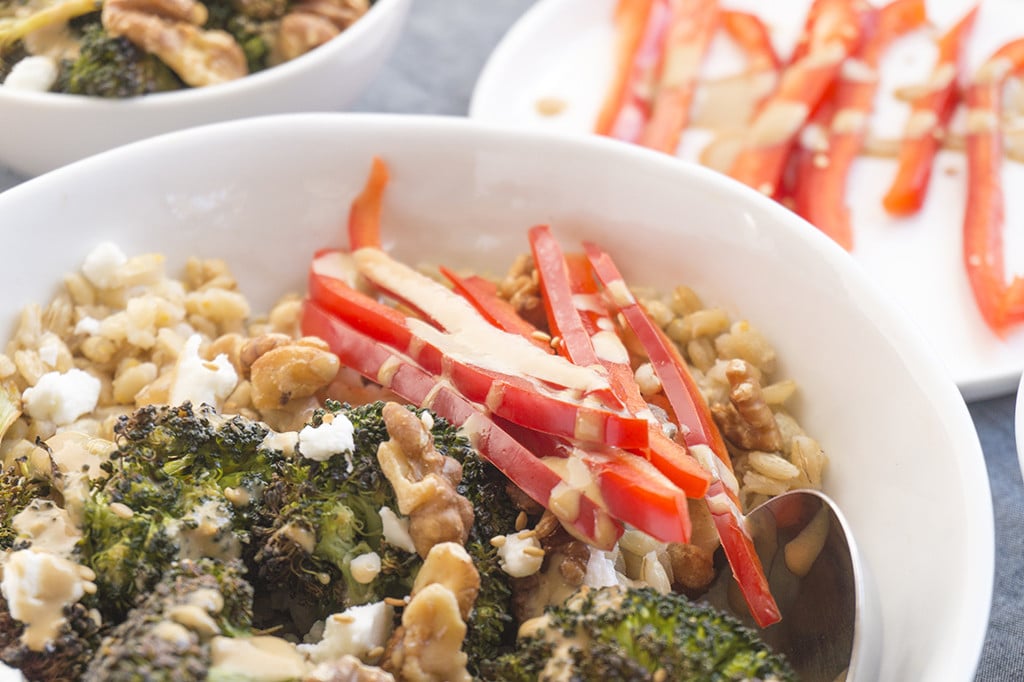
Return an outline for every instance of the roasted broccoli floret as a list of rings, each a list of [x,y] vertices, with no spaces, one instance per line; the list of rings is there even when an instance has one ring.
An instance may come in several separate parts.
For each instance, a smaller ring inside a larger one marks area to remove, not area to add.
[[[239,417],[223,418],[206,406],[194,409],[187,403],[177,408],[149,406],[121,419],[115,427],[117,448],[103,466],[108,476],[94,486],[84,508],[83,539],[80,546],[84,562],[97,573],[98,598],[105,615],[116,620],[133,605],[137,595],[154,585],[174,559],[213,555],[226,557],[241,556],[253,510],[249,505],[237,506],[231,503],[232,493],[250,495],[249,489],[273,477],[275,469],[284,465],[282,453],[261,447],[268,430],[259,423]]]
[[[110,98],[124,98],[180,89],[185,86],[175,73],[158,58],[137,47],[125,37],[113,37],[107,34],[97,20],[83,27],[80,40],[80,50],[77,59],[62,61],[57,82],[53,89],[59,92]]]
[[[408,595],[421,563],[419,556],[393,546],[384,541],[380,507],[397,508],[396,496],[377,459],[377,446],[389,437],[382,416],[383,402],[348,409],[331,402],[328,410],[318,412],[311,421],[313,428],[321,425],[328,411],[346,416],[354,426],[354,452],[340,453],[322,462],[298,456],[282,471],[262,495],[260,519],[253,529],[253,576],[258,592],[284,591],[288,598],[279,600],[279,608],[263,603],[257,605],[257,623],[278,622],[286,609],[297,633],[305,632],[314,621],[351,606],[368,603],[388,597],[402,598]],[[381,572],[368,584],[354,579],[350,566],[352,559],[374,551],[381,557]],[[264,611],[268,605],[277,613]]]
[[[0,550],[11,549],[17,540],[17,533],[12,524],[15,516],[26,508],[35,499],[50,499],[52,488],[51,480],[37,473],[33,473],[25,460],[18,460],[0,470]]]
[[[209,14],[205,28],[223,30],[230,34],[242,49],[247,59],[248,69],[250,73],[262,70],[269,66],[268,60],[280,28],[280,19],[288,9],[288,0],[212,0],[207,3]]]
[[[25,626],[10,615],[7,600],[0,593],[0,658],[5,664],[19,669],[27,681],[76,680],[86,669],[100,642],[101,620],[97,614],[79,602],[67,606],[64,611],[65,622],[56,637],[50,641],[39,651],[31,649],[21,641]]]
[[[478,662],[493,660],[513,647],[515,642],[515,625],[512,613],[512,594],[509,575],[501,568],[496,548],[490,542],[491,538],[514,532],[519,511],[507,492],[510,483],[506,477],[491,464],[482,458],[463,435],[447,421],[436,417],[432,431],[436,448],[440,453],[454,458],[463,465],[463,478],[457,490],[471,502],[474,512],[474,522],[466,547],[480,575],[481,586],[468,627],[464,648],[469,655],[469,669],[472,674],[479,674]]]
[[[244,566],[238,561],[225,562],[203,559],[197,561],[182,560],[172,564],[152,592],[142,597],[128,615],[103,638],[98,654],[81,679],[85,682],[121,682],[205,679],[211,663],[210,641],[215,635],[242,636],[251,633],[253,591],[244,578]]]
[[[730,616],[676,594],[664,595],[650,588],[627,589],[606,587],[598,589],[583,588],[563,605],[551,608],[542,616],[525,624],[516,650],[500,658],[485,671],[488,678],[519,682],[556,678],[584,682],[592,680],[652,680],[656,679],[725,682],[734,680],[789,681],[795,677],[784,657],[774,653],[749,629]]]

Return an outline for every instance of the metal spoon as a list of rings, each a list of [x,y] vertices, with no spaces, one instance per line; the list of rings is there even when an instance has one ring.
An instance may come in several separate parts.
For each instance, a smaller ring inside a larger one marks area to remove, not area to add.
[[[775,497],[751,511],[747,516],[747,523],[782,615],[780,622],[760,631],[760,635],[773,649],[786,655],[801,682],[827,682],[877,679],[881,638],[875,593],[845,518],[829,497],[815,490],[794,490]],[[703,600],[733,614],[756,629],[730,571],[726,568]]]

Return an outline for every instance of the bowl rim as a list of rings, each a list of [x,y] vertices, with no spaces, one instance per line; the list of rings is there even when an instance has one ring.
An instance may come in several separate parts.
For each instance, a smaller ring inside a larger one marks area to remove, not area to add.
[[[982,447],[962,394],[919,329],[902,312],[897,303],[861,270],[845,251],[797,215],[753,189],[722,174],[640,147],[597,136],[570,136],[553,131],[527,130],[456,116],[359,112],[313,112],[264,115],[208,124],[172,131],[110,149],[31,179],[0,194],[0,216],[10,201],[21,201],[22,194],[44,196],[81,172],[103,173],[123,165],[134,165],[152,154],[166,154],[202,147],[205,141],[230,136],[252,140],[296,130],[368,135],[398,130],[437,139],[451,134],[475,136],[479,140],[493,139],[503,144],[544,145],[555,152],[589,151],[603,156],[629,158],[652,166],[657,173],[673,174],[684,181],[699,182],[720,194],[729,194],[775,223],[780,230],[800,235],[822,260],[859,284],[855,297],[870,304],[878,327],[920,381],[920,387],[942,414],[958,420],[959,463],[966,464],[958,469],[966,498],[975,502],[969,533],[975,544],[969,560],[970,575],[984,579],[964,582],[969,604],[963,611],[964,617],[957,624],[961,655],[946,668],[955,679],[972,679],[978,667],[990,618],[994,581],[995,549],[993,504]]]
[[[272,88],[280,81],[287,80],[295,73],[324,62],[329,62],[334,56],[376,29],[392,15],[399,13],[412,0],[376,0],[364,15],[331,40],[291,60],[231,81],[200,87],[191,87],[121,99],[116,99],[61,93],[5,88],[0,83],[0,106],[22,103],[61,108],[71,113],[79,113],[84,110],[100,112],[140,110],[162,106],[187,106],[197,100],[208,102],[229,99],[238,94],[267,87]]]

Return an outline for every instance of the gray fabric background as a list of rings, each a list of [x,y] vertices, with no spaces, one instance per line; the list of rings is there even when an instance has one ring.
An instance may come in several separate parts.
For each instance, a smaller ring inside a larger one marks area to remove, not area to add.
[[[490,53],[506,31],[534,0],[415,0],[398,47],[374,83],[353,107],[361,111],[466,115],[475,80]],[[969,405],[984,451],[992,490],[995,518],[996,566],[991,621],[976,680],[1024,680],[1024,520],[1024,491],[1015,450],[1013,428],[1014,396],[1006,396]],[[0,166],[0,192],[22,180]]]

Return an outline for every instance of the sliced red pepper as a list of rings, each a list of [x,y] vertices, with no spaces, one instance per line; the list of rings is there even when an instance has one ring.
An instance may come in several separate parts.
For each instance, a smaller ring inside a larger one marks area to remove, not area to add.
[[[610,135],[620,114],[624,103],[629,96],[634,60],[643,39],[649,16],[656,0],[619,0],[615,10],[614,19],[616,31],[615,60],[614,74],[595,124],[595,133],[602,135]]]
[[[735,502],[735,498],[721,480],[713,482],[706,498],[712,519],[722,543],[722,547],[731,568],[737,584],[740,588],[751,614],[758,626],[764,628],[781,620],[781,614],[769,586],[768,581],[750,535],[746,529],[743,516]]]
[[[558,470],[570,481],[574,478],[568,474],[568,458],[575,457],[596,480],[602,503],[612,516],[643,531],[652,537],[665,542],[689,542],[691,530],[687,495],[647,460],[617,449],[603,449],[599,451],[574,446],[563,440],[522,427],[496,418],[496,423],[526,448]]]
[[[514,422],[559,436],[626,447],[646,447],[648,440],[648,423],[627,413],[570,400],[565,391],[554,392],[521,376],[505,375],[472,364],[472,359],[445,351],[437,342],[445,334],[435,330],[432,334],[425,325],[414,329],[403,314],[354,289],[344,282],[318,273],[314,262],[308,285],[310,297],[343,320],[419,363],[428,372],[445,377],[468,400],[484,404],[494,413]]]
[[[706,472],[678,445],[665,436],[660,426],[653,421],[653,416],[636,383],[626,349],[614,332],[614,325],[597,298],[598,288],[585,256],[567,257],[548,227],[542,225],[530,229],[529,239],[551,328],[563,339],[560,346],[574,363],[590,366],[603,366],[607,373],[611,390],[618,404],[622,404],[635,416],[648,419],[648,449],[637,453],[648,458],[654,466],[691,497],[699,498],[705,493],[710,480]],[[598,353],[598,343],[604,352]]]
[[[963,231],[963,258],[968,277],[977,306],[989,327],[998,334],[1003,334],[1011,323],[1016,321],[1011,314],[1019,297],[1019,290],[1024,287],[1024,279],[1017,275],[1009,285],[1005,282],[1003,242],[1004,216],[1004,199],[1001,179],[1003,159],[1002,127],[1001,122],[1003,89],[1009,76],[1024,70],[1024,39],[1017,39],[999,48],[981,67],[968,87],[965,98],[968,109],[966,139],[968,192]]]
[[[769,196],[775,197],[780,187],[783,171],[797,136],[838,75],[843,63],[857,47],[862,35],[862,5],[854,0],[815,0],[808,15],[800,42],[787,67],[783,70],[778,87],[766,100],[752,122],[741,148],[729,171],[730,176]]]
[[[686,495],[646,459],[618,450],[607,450],[601,452],[585,451],[580,454],[582,461],[596,478],[603,502],[612,516],[640,530],[661,542],[689,542],[691,535],[691,523]]]
[[[743,50],[747,57],[748,67],[751,71],[776,71],[780,68],[781,64],[772,42],[768,28],[758,16],[750,13],[733,10],[723,10],[720,16],[722,25],[730,36]]]
[[[304,334],[316,336],[323,339],[344,364],[367,378],[388,388],[404,400],[429,409],[462,429],[476,449],[527,495],[547,508],[553,492],[567,484],[555,471],[534,456],[500,428],[479,408],[454,391],[443,381],[374,339],[350,326],[316,302],[307,300],[304,304],[301,325]],[[622,533],[622,525],[613,519],[585,491],[579,496],[574,517],[562,516],[560,520],[589,542],[600,548],[610,549]]]
[[[549,354],[554,352],[548,340],[544,339],[535,326],[520,316],[513,305],[498,295],[497,286],[489,280],[475,275],[463,277],[442,265],[439,270],[452,284],[455,291],[461,295],[476,308],[481,315],[495,326],[507,332],[520,335]]]
[[[726,485],[722,477],[734,483],[730,457],[706,402],[696,386],[684,360],[672,342],[647,314],[628,288],[619,270],[607,253],[594,244],[585,243],[584,248],[596,275],[604,286],[611,302],[646,351],[674,413],[687,445],[693,453],[702,448],[709,448],[721,466],[712,461],[704,464],[713,478],[705,498],[733,573],[755,621],[763,628],[781,619],[781,615],[769,589],[763,567],[744,526],[736,491],[732,485]]]
[[[700,67],[717,26],[719,9],[718,0],[671,0],[672,15],[661,63],[658,70],[657,90],[651,109],[651,115],[639,142],[646,147],[672,154],[676,153],[682,134],[687,125]]]
[[[639,143],[650,117],[652,103],[651,99],[656,87],[657,68],[660,63],[671,16],[669,0],[654,0],[649,12],[641,41],[634,55],[628,80],[621,105],[608,133],[611,137],[632,143]]]
[[[911,112],[900,146],[896,175],[883,200],[883,205],[890,214],[903,216],[916,213],[923,205],[932,173],[933,162],[957,105],[959,92],[958,81],[963,69],[966,47],[978,10],[977,5],[938,40],[938,56],[929,81],[922,91],[910,101]]]
[[[389,172],[386,163],[378,157],[374,157],[369,175],[362,191],[351,204],[348,223],[349,246],[351,250],[367,247],[381,248],[381,235],[380,222],[383,194],[389,180]]]
[[[871,20],[865,39],[844,68],[837,83],[831,107],[822,110],[821,116],[815,116],[823,148],[801,150],[793,196],[794,210],[847,250],[853,249],[853,234],[848,207],[845,200],[847,180],[850,168],[862,149],[868,119],[873,106],[878,80],[878,68],[883,53],[896,38],[923,25],[926,20],[924,0],[894,0],[880,9],[869,13]]]

